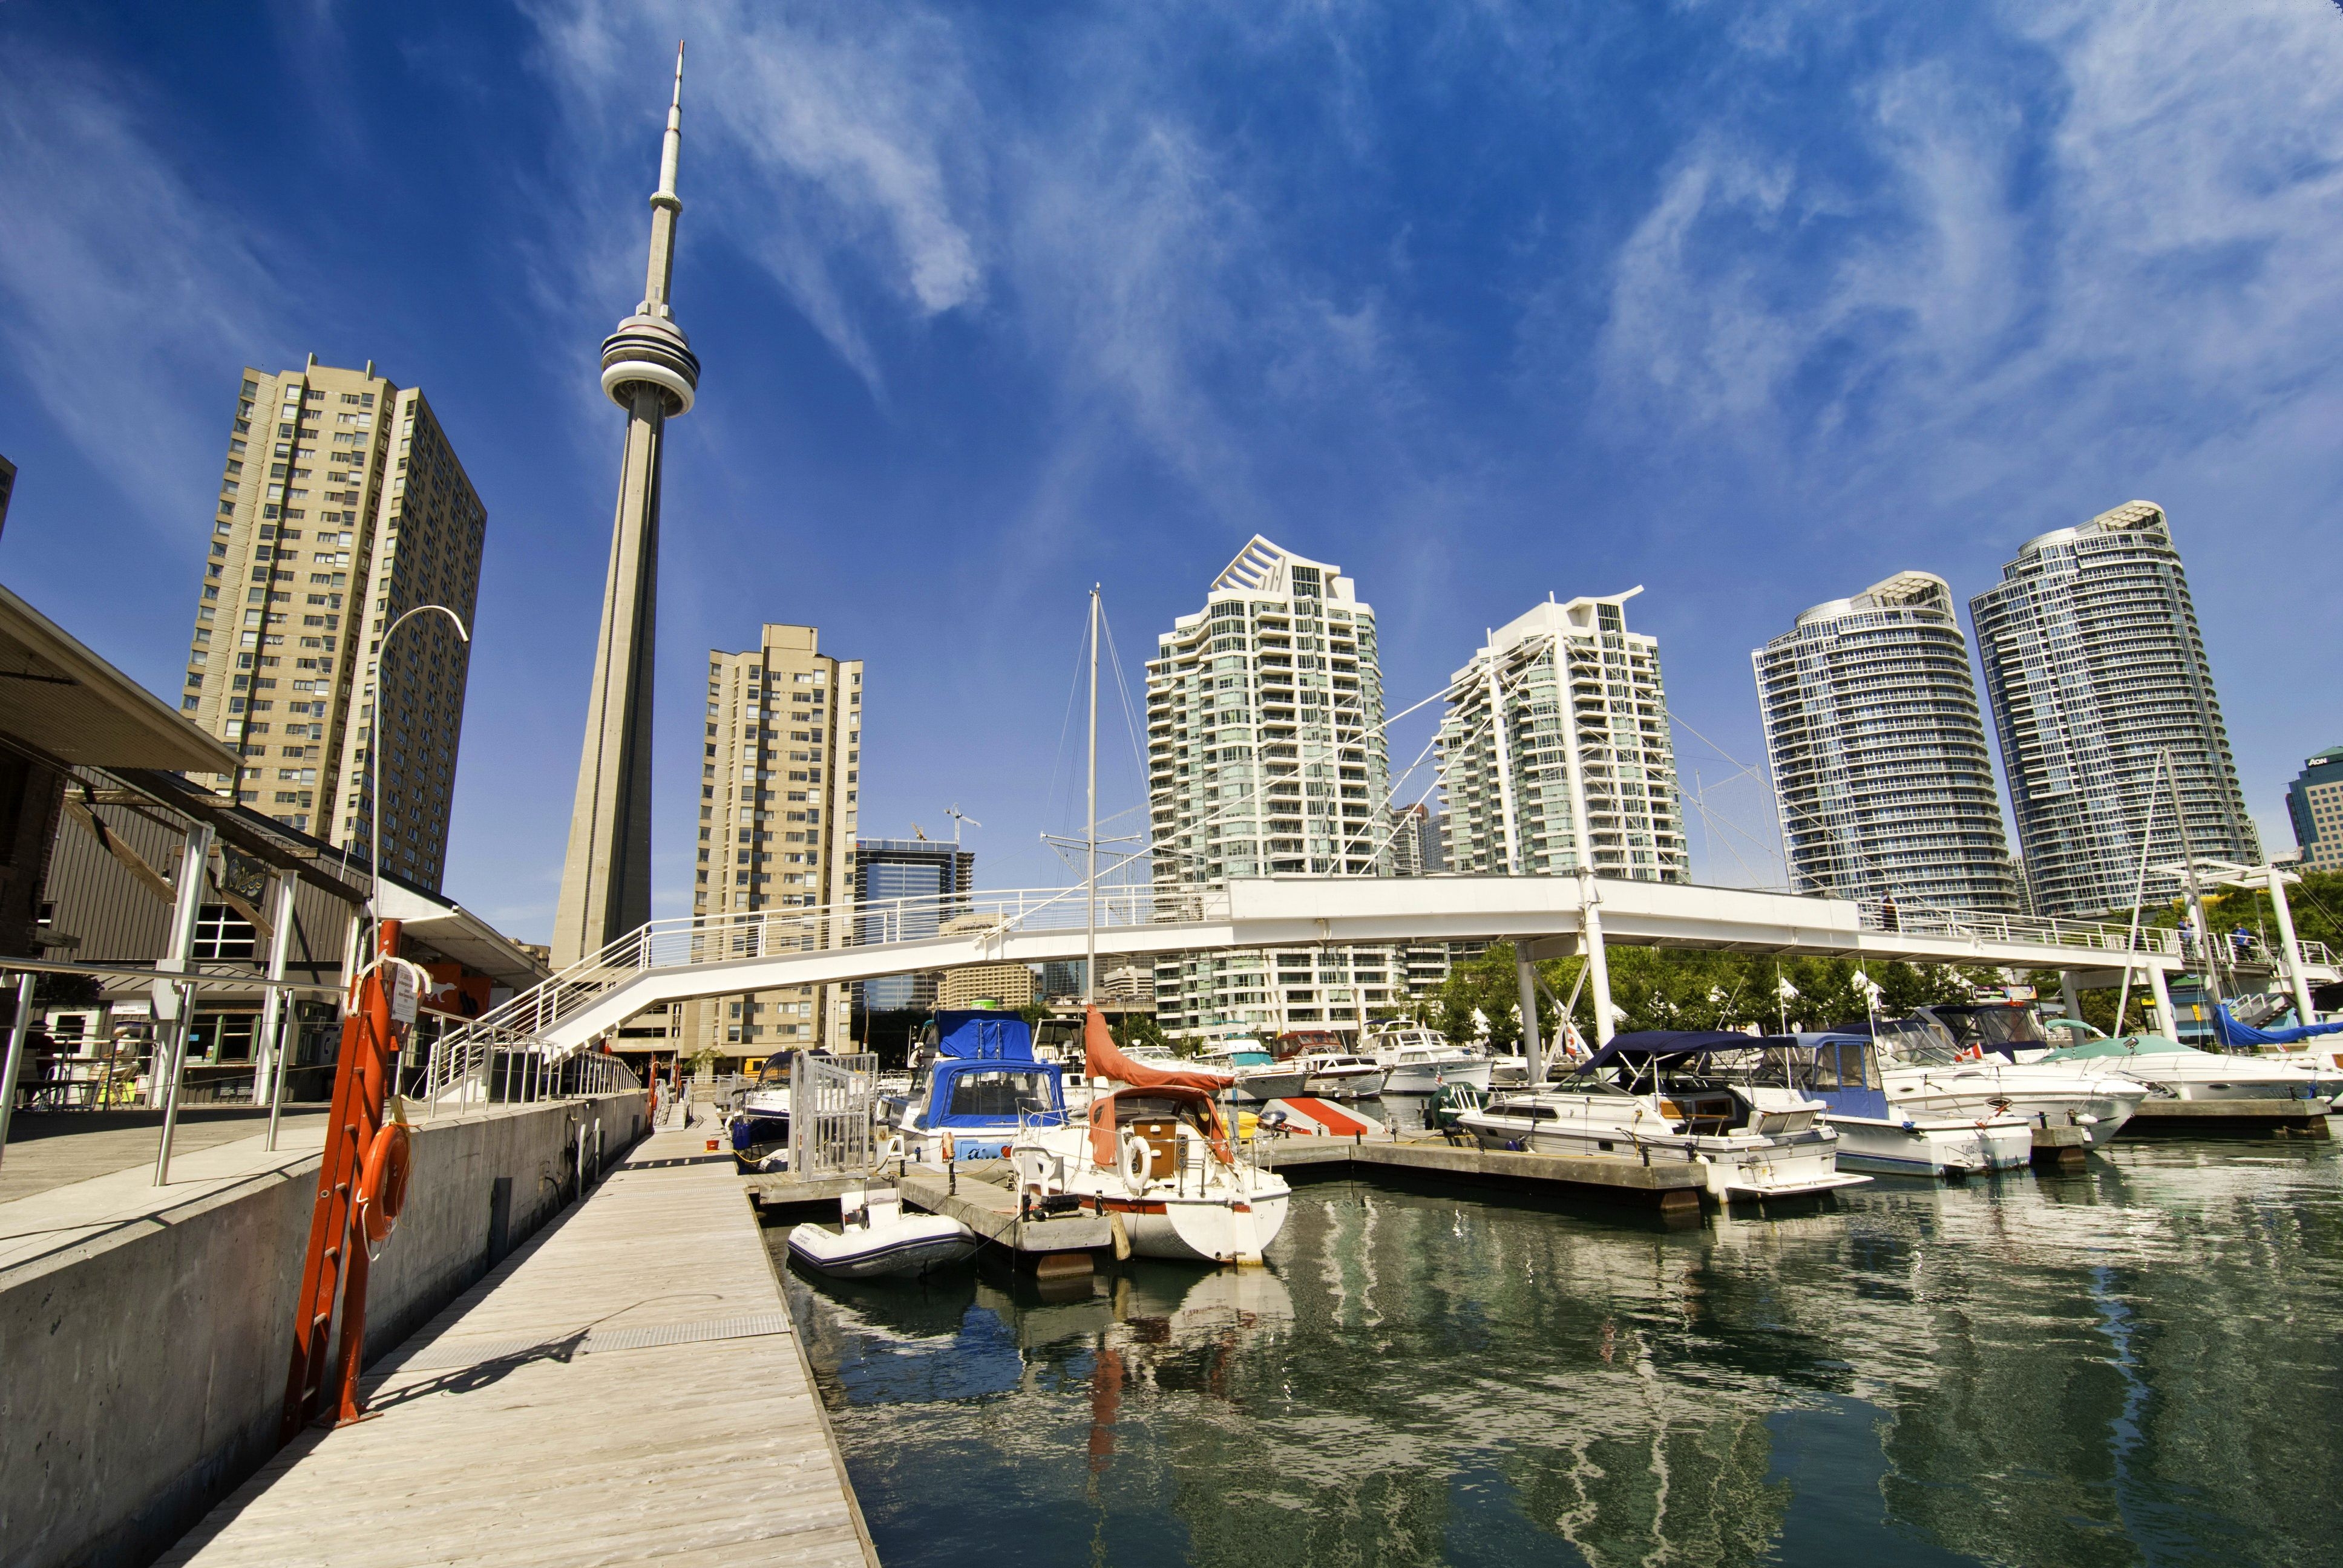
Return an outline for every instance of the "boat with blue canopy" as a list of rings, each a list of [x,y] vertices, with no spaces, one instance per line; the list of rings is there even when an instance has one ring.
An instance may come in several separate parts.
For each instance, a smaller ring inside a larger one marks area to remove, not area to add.
[[[1062,1125],[1066,1108],[1061,1067],[1036,1057],[1030,1026],[1018,1013],[986,1010],[939,1011],[922,1031],[913,1051],[910,1092],[880,1101],[881,1136],[889,1141],[888,1154],[916,1161],[1001,1158],[1022,1127]]]

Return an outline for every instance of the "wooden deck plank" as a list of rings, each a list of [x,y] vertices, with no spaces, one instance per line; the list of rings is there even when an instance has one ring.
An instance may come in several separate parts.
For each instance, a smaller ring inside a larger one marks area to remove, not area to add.
[[[671,1327],[787,1316],[767,1252],[737,1176],[721,1164],[645,1165],[697,1145],[691,1134],[656,1134],[596,1191],[387,1358],[372,1382],[368,1421],[303,1438],[252,1479],[161,1561],[172,1568],[324,1563],[337,1568],[494,1563],[496,1567],[741,1562],[745,1552],[780,1550],[792,1563],[867,1568],[876,1563],[793,1332],[613,1350],[578,1349],[588,1330]],[[444,1354],[530,1336],[538,1348],[449,1366]]]

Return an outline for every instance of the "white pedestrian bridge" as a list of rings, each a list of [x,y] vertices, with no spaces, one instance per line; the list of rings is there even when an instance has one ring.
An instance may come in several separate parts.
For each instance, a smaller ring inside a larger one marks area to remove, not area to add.
[[[1557,957],[1607,943],[2120,973],[2126,968],[2162,1002],[2166,976],[2184,966],[2176,932],[2083,921],[1978,916],[1749,890],[1558,877],[1439,876],[1404,879],[1275,877],[1206,888],[1102,887],[1096,909],[1099,952],[1142,960],[1168,954],[1346,944],[1509,940],[1531,957]],[[654,921],[498,1006],[443,1044],[441,1072],[458,1076],[494,1046],[565,1053],[584,1048],[652,1006],[794,986],[845,982],[981,963],[1037,963],[1081,958],[1088,943],[1089,900],[1079,888],[995,891],[858,905],[777,909]],[[2312,980],[2335,979],[2335,964],[2321,944],[2303,943],[2302,960]]]

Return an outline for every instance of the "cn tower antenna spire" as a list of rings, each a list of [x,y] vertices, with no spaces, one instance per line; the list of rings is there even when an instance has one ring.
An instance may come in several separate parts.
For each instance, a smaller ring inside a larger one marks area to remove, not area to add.
[[[671,319],[670,296],[677,220],[683,206],[676,189],[681,142],[680,102],[685,47],[679,41],[676,63],[674,86],[663,139],[659,185],[649,200],[654,213],[645,296],[637,314]]]
[[[558,968],[594,956],[649,920],[652,706],[659,541],[665,421],[690,411],[701,367],[674,317],[670,297],[679,199],[676,190],[681,140],[680,100],[683,52],[680,44],[663,140],[658,189],[651,195],[652,226],[644,297],[601,347],[601,383],[606,395],[627,414],[626,435],[595,668],[554,934],[554,961]]]

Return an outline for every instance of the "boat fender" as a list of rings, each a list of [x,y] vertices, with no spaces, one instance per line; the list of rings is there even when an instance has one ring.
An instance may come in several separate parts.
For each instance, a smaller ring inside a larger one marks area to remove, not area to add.
[[[2080,1126],[2097,1126],[2101,1119],[2090,1112],[2077,1112],[2072,1117],[2073,1124]]]
[[[1145,1190],[1151,1169],[1152,1150],[1146,1141],[1134,1134],[1125,1133],[1120,1161],[1120,1170],[1126,1185],[1134,1196]]]
[[[381,1247],[395,1229],[407,1199],[412,1163],[411,1133],[403,1123],[393,1121],[379,1128],[365,1158],[357,1200],[357,1220],[369,1247]]]
[[[1115,1255],[1118,1261],[1127,1261],[1132,1254],[1132,1248],[1123,1218],[1120,1211],[1110,1213],[1110,1224]]]

